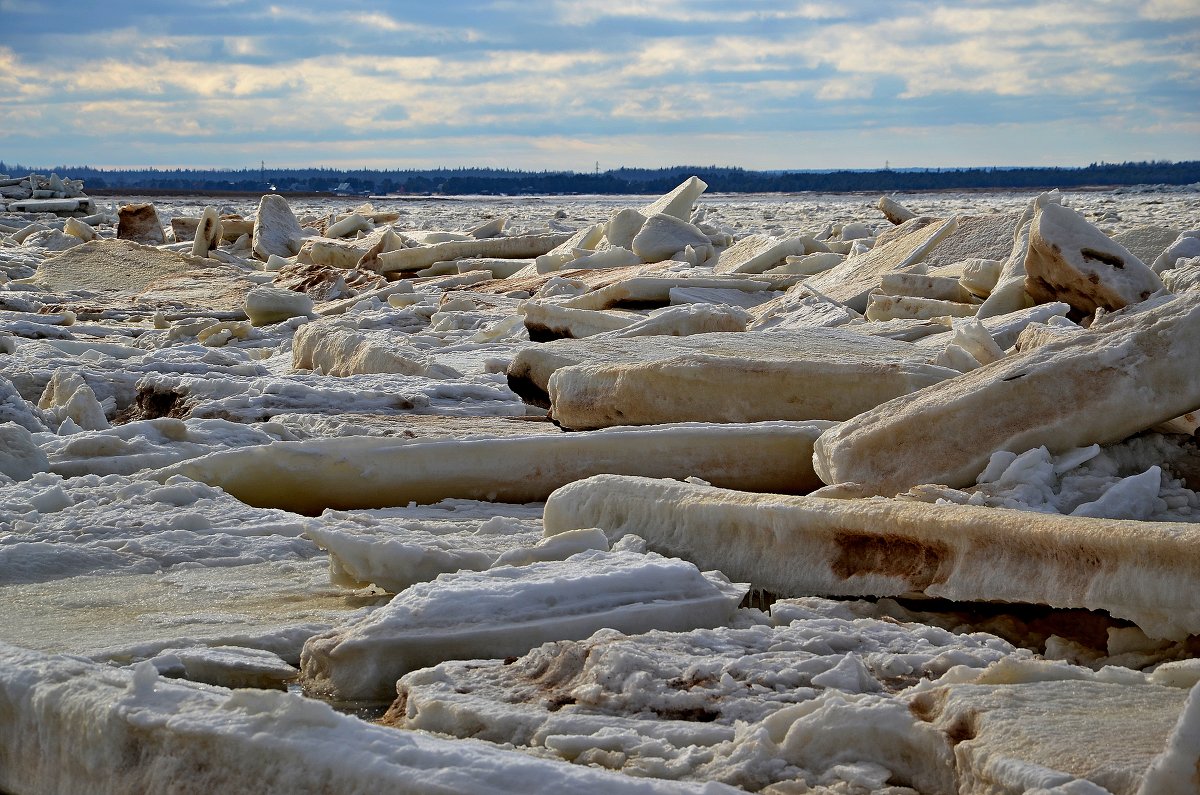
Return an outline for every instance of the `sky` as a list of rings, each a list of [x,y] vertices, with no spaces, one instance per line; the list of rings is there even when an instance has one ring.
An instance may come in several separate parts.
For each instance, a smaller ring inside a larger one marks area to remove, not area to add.
[[[1200,0],[963,0],[849,0],[842,2],[763,0],[446,0],[261,3],[238,0],[0,1],[0,159],[8,163],[110,167],[255,167],[416,168],[479,166],[541,170],[710,165],[771,169],[993,166],[1074,166],[1103,161],[1200,159]]]

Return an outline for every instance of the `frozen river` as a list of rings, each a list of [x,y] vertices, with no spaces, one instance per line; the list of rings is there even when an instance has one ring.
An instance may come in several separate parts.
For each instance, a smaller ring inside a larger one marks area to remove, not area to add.
[[[1200,748],[1200,498],[1199,494],[1200,304],[1200,187],[1038,192],[903,193],[881,213],[878,194],[711,195],[690,181],[668,196],[263,199],[127,196],[70,216],[0,210],[0,789],[8,791],[195,791],[253,785],[254,791],[813,792],[829,795],[1014,792],[1155,794],[1191,792]]]

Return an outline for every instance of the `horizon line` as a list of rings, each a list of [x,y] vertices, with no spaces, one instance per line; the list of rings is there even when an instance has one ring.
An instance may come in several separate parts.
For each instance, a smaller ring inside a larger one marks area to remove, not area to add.
[[[1094,168],[1136,165],[1170,166],[1200,164],[1200,160],[1130,160],[1118,162],[1099,160],[1086,165],[1010,165],[966,166],[907,166],[861,167],[797,168],[765,168],[756,169],[733,165],[710,165],[681,164],[656,167],[634,166],[620,166],[600,171],[587,170],[514,168],[501,166],[471,165],[416,167],[341,167],[318,165],[261,166],[131,165],[111,165],[65,164],[30,166],[19,163],[5,164],[2,170],[29,173],[83,169],[102,172],[137,171],[179,171],[246,172],[318,170],[336,172],[355,172],[495,171],[528,174],[568,174],[578,176],[598,176],[626,171],[640,172],[701,171],[737,171],[766,174],[811,173],[876,173],[899,172],[962,172],[1004,170],[1053,170],[1076,171]]]

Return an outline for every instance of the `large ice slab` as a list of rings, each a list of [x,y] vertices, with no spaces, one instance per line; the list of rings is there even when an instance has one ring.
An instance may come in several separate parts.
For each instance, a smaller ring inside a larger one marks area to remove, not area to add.
[[[892,495],[924,482],[958,487],[972,484],[995,451],[1023,452],[1044,445],[1053,453],[1097,443],[1114,442],[1200,406],[1200,347],[1194,343],[1200,333],[1200,294],[1189,292],[1139,312],[1126,312],[1066,338],[996,362],[906,398],[885,403],[829,431],[817,444],[815,465],[826,483],[854,482],[872,494]]]
[[[423,270],[437,262],[467,258],[497,258],[514,259],[533,258],[546,254],[570,238],[571,234],[539,234],[443,242],[380,253],[378,270],[382,273]]]
[[[736,276],[671,275],[660,273],[656,275],[647,274],[637,275],[610,281],[576,297],[565,300],[563,305],[571,308],[596,310],[612,308],[618,306],[646,306],[665,305],[671,301],[671,290],[683,288],[718,288],[738,290],[748,293],[756,293],[772,289],[772,281],[765,278],[749,278]]]
[[[795,493],[819,487],[811,468],[812,441],[830,424],[825,422],[768,422],[751,424],[681,424],[650,428],[614,428],[590,433],[491,438],[423,440],[359,437],[283,442],[219,452],[160,470],[151,476],[162,480],[177,473],[221,488],[250,504],[316,514],[326,508],[372,508],[436,502],[448,498],[477,499],[513,503],[540,501],[561,485],[595,474],[607,472],[681,478],[696,476],[711,482],[743,489]]]
[[[365,617],[308,640],[302,658],[302,679],[307,690],[346,699],[387,698],[395,693],[395,682],[407,672],[451,659],[498,658],[519,655],[547,641],[581,639],[604,627],[632,634],[657,629],[678,631],[723,625],[731,618],[746,590],[716,572],[703,573],[685,561],[633,553],[592,551],[581,552],[565,560],[494,568],[488,571],[445,574],[431,582],[414,585]]]
[[[760,273],[783,263],[788,256],[808,253],[807,244],[814,241],[802,236],[781,239],[760,235],[749,235],[723,251],[713,269],[717,273]]]
[[[542,759],[476,742],[453,742],[373,725],[297,695],[272,691],[231,690],[162,679],[149,662],[132,669],[119,669],[0,645],[0,700],[7,706],[0,714],[0,787],[11,792],[74,792],[105,793],[244,790],[251,781],[255,792],[283,794],[317,790],[329,793],[523,792],[528,793],[594,792],[667,793],[701,790],[698,786],[629,777]]]
[[[522,350],[507,371],[519,394],[535,392],[520,381],[523,375],[538,387],[541,374],[551,371],[545,381],[552,417],[564,427],[577,429],[690,421],[749,422],[768,420],[846,419],[894,397],[904,395],[953,376],[956,372],[930,363],[930,357],[903,343],[832,328],[811,328],[767,335],[735,332],[700,334],[681,338],[659,337],[630,338],[625,346],[597,346],[590,340],[573,340]]]
[[[540,503],[517,505],[464,500],[446,500],[431,505],[349,512],[325,511],[317,525],[309,529],[308,535],[330,553],[330,580],[340,586],[359,588],[373,585],[395,594],[415,583],[431,580],[441,573],[487,569],[502,559],[530,555],[543,539]],[[566,557],[585,548],[607,548],[607,543],[581,537],[575,540],[591,543],[572,546],[557,558]],[[545,544],[537,552],[547,552]]]
[[[275,194],[268,194],[261,197],[253,225],[252,246],[255,256],[265,261],[272,255],[289,258],[299,252],[303,239],[303,232],[286,199],[282,196]]]
[[[198,271],[213,275],[235,275],[235,269],[215,264],[212,260],[171,252],[125,240],[98,239],[75,247],[42,262],[35,277],[36,282],[52,290],[117,290],[128,293],[140,293],[157,281],[169,277],[183,276]]]
[[[871,251],[847,259],[831,269],[809,279],[806,283],[822,293],[860,312],[865,312],[869,292],[879,286],[882,276],[887,273],[912,272],[928,254],[955,230],[957,221],[952,218],[922,226],[914,224],[918,219],[906,223],[915,225],[911,230],[885,242],[881,239]],[[894,229],[904,230],[903,226]]]
[[[548,535],[585,527],[601,527],[613,539],[629,533],[645,537],[651,549],[690,560],[702,567],[718,567],[731,577],[784,596],[812,594],[863,596],[918,594],[961,601],[1023,602],[1101,610],[1136,623],[1150,636],[1179,638],[1200,632],[1200,600],[1192,585],[1200,575],[1200,524],[1162,523],[1055,516],[992,508],[926,504],[884,499],[855,500],[749,494],[688,483],[606,475],[569,484],[549,496],[543,522]]]
[[[958,215],[956,229],[921,261],[929,269],[948,267],[972,258],[981,259],[1003,260],[1010,254],[1013,236],[1021,215],[1010,213],[996,213],[985,215]]]

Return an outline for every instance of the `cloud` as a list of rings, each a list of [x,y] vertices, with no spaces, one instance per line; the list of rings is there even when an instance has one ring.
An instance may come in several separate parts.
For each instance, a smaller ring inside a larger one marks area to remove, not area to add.
[[[1169,21],[1200,18],[1200,8],[1194,0],[1149,0],[1140,4],[1139,15],[1146,19],[1157,20],[1169,20]]]
[[[823,2],[756,2],[753,8],[722,2],[718,3],[693,0],[659,0],[653,3],[642,0],[553,0],[552,6],[556,18],[563,24],[577,26],[587,25],[604,18],[627,18],[687,23],[710,23],[733,24],[762,21],[798,19],[809,20],[839,19],[847,16],[848,3]]]
[[[704,0],[470,0],[448,4],[349,1],[335,10],[313,0],[267,6],[233,0],[191,0],[142,10],[119,5],[74,15],[14,14],[0,56],[0,129],[36,130],[16,137],[5,158],[40,162],[68,149],[97,162],[133,151],[179,163],[211,146],[213,154],[269,150],[323,160],[320,152],[367,151],[402,165],[418,157],[435,158],[439,140],[447,158],[474,149],[474,158],[534,158],[590,152],[608,161],[636,141],[649,158],[656,140],[662,165],[692,150],[705,161],[748,165],[776,152],[817,159],[816,140],[853,140],[865,130],[909,130],[1004,147],[998,163],[1027,163],[1038,140],[1010,130],[1061,130],[1088,123],[1127,143],[1130,136],[1092,118],[1145,119],[1139,149],[1160,147],[1158,157],[1200,157],[1200,144],[1182,132],[1200,120],[1199,26],[1188,2],[980,0],[971,3],[762,1],[751,6]],[[1007,124],[1008,137],[971,136],[962,131]],[[1103,149],[1099,136],[1064,135]],[[961,151],[915,148],[943,159]],[[763,140],[790,141],[792,150],[763,144]],[[712,154],[718,144],[733,147],[726,158]],[[1084,163],[1103,155],[1080,152]]]

